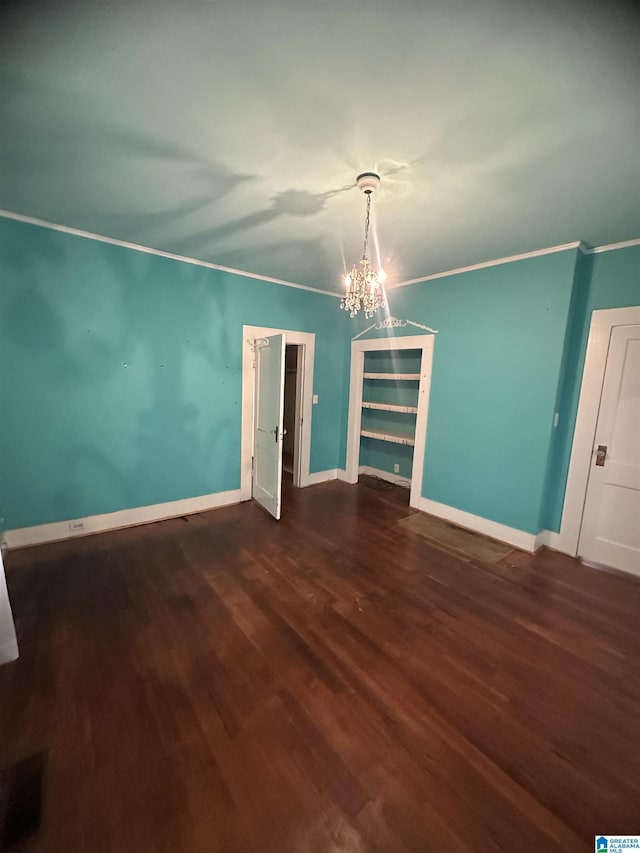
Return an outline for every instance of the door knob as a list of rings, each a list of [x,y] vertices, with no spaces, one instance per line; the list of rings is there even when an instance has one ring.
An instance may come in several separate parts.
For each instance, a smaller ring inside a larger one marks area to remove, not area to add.
[[[596,460],[595,465],[600,467],[604,467],[605,463],[606,456],[607,450],[607,446],[599,445],[596,452]]]
[[[277,425],[273,431],[273,433],[275,437],[275,442],[278,443],[279,439],[279,438],[283,438],[287,433],[287,428],[283,429],[281,433],[279,433],[279,428]]]

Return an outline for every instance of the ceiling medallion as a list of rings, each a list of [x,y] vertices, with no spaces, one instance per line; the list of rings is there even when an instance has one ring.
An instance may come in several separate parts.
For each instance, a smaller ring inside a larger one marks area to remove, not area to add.
[[[350,313],[350,317],[354,318],[360,310],[364,311],[366,318],[370,318],[380,307],[386,307],[386,298],[384,287],[386,275],[383,269],[376,270],[372,265],[368,257],[368,240],[370,220],[371,200],[372,195],[379,185],[380,177],[374,172],[363,172],[356,178],[356,185],[366,196],[366,209],[363,252],[362,258],[344,277],[346,292],[342,298],[340,307]]]

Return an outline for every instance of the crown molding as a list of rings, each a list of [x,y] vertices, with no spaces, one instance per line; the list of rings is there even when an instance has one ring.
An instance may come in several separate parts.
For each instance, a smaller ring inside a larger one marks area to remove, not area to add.
[[[341,298],[340,294],[292,282],[229,267],[137,244],[52,222],[7,210],[0,208],[0,218],[8,219],[108,244],[205,268],[288,287],[312,292],[336,298]]]
[[[608,244],[586,249],[586,252],[591,253],[598,253],[637,246],[640,246],[640,238],[636,238],[621,242]]]
[[[394,289],[422,282],[434,280],[459,274],[492,267],[518,261],[574,249],[580,249],[584,252],[582,240],[547,248],[505,257],[436,273],[403,281],[386,286],[388,290]]]
[[[396,288],[437,279],[522,260],[574,249],[584,254],[591,254],[631,247],[640,245],[640,237],[635,239],[592,247],[581,240],[516,255],[509,256],[489,261],[432,274],[386,285],[386,290],[392,290]]]
[[[0,217],[96,241],[118,246],[132,250],[234,275],[316,293],[340,299],[342,294],[317,288],[189,257],[71,227],[0,208]],[[591,247],[581,240],[520,254],[508,256],[488,261],[448,270],[394,283],[387,283],[384,289],[389,290],[509,263],[574,249],[586,254],[591,254],[636,246],[640,246],[640,237],[630,240]]]

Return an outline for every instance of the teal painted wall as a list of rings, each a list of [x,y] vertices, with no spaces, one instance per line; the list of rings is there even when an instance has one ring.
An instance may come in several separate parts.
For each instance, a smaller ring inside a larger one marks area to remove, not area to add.
[[[573,307],[567,343],[567,365],[558,405],[560,420],[550,456],[549,474],[541,518],[541,528],[557,532],[560,528],[568,470],[592,312],[601,309],[640,306],[640,245],[583,256],[579,261],[577,269],[579,295]]]
[[[9,529],[239,488],[240,451],[241,329],[243,324],[289,327],[317,333],[314,389],[321,401],[313,410],[311,471],[340,468],[345,464],[350,339],[366,324],[341,313],[335,298],[258,281],[8,220],[0,222],[0,526]],[[422,495],[428,498],[531,533],[559,526],[591,312],[596,309],[640,305],[640,246],[586,256],[572,250],[438,279],[390,291],[390,313],[438,328],[435,344]],[[391,471],[398,461],[402,476],[411,476],[411,449],[364,441],[361,463]],[[390,330],[389,335],[415,334],[414,327]],[[553,430],[554,411],[561,413],[558,428]]]
[[[588,334],[591,310],[636,306],[640,304],[640,245],[635,246],[597,253],[593,254],[593,267],[588,307],[589,321],[586,325],[585,334],[585,341]]]
[[[240,465],[242,324],[289,328],[316,333],[314,390],[321,402],[312,410],[311,472],[344,466],[347,401],[347,318],[335,298],[255,280],[9,220],[0,220],[0,487],[0,527],[7,529],[80,517],[240,488]]]
[[[387,472],[397,479],[411,481],[413,461],[413,447],[364,438],[361,441],[360,465],[370,467]],[[399,472],[394,472],[394,464],[399,465]]]
[[[569,402],[575,392],[575,406],[580,385],[576,381],[576,372],[581,344],[581,328],[576,318],[584,317],[589,296],[592,268],[592,255],[579,252],[574,273],[574,288],[570,308],[555,409],[558,414],[558,424],[552,434],[540,514],[539,529],[557,531],[559,527],[569,463],[569,454],[575,423],[575,413],[573,419],[567,414],[574,404]]]
[[[577,250],[569,250],[399,288],[389,293],[390,312],[397,317],[417,321],[439,330],[435,340],[422,496],[532,534],[538,531],[557,398],[574,283]]]

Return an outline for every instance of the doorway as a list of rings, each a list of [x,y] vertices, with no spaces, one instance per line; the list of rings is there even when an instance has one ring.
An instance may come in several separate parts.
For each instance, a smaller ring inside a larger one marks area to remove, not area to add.
[[[623,308],[594,310],[592,314],[560,530],[558,534],[550,534],[548,543],[551,547],[594,564],[611,566],[636,573],[640,573],[640,542],[637,538],[637,513],[640,509],[640,460],[637,455],[637,435],[640,393],[637,381],[640,358],[640,341],[637,330],[640,326],[640,305]]]
[[[594,455],[590,470],[582,521],[578,551],[583,560],[640,574],[640,442],[638,438],[640,427],[640,325],[621,326],[612,327],[610,336],[594,441]]]
[[[284,344],[285,384],[287,375],[285,366],[289,365],[289,387],[280,400],[283,428],[288,431],[282,435],[283,459],[287,450],[287,466],[290,470],[287,475],[294,486],[303,487],[310,485],[310,461],[315,345],[315,334],[284,329],[249,326],[243,326],[242,422],[241,427],[241,497],[243,501],[252,499],[254,491],[253,465],[255,445],[256,383],[256,349],[264,340],[276,335],[282,335]],[[281,482],[282,471],[277,476]],[[289,419],[289,423],[285,423],[285,417]]]
[[[294,486],[299,486],[300,479],[299,438],[301,423],[302,384],[304,347],[296,344],[286,344],[285,353],[284,411],[283,416],[284,429],[283,440],[283,479],[292,482]]]

